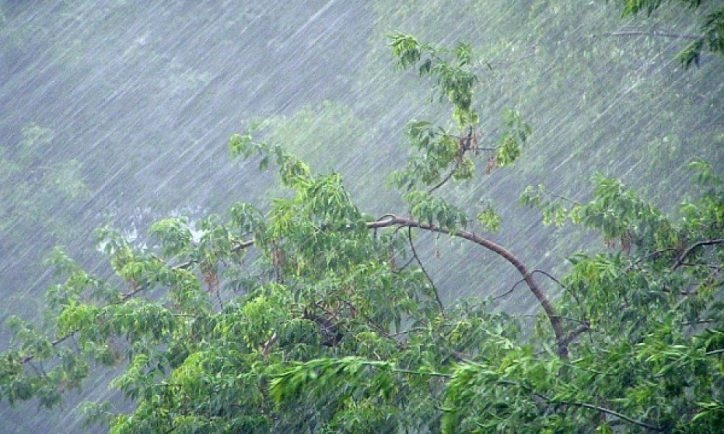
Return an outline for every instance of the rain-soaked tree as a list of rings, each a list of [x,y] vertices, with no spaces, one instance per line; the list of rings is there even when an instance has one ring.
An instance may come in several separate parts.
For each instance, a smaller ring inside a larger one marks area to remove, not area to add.
[[[570,271],[563,277],[527,265],[493,234],[502,223],[492,207],[453,203],[448,188],[509,167],[520,157],[532,130],[515,110],[505,111],[499,141],[488,144],[480,133],[474,94],[481,71],[470,46],[461,43],[451,50],[421,43],[409,35],[396,34],[390,43],[399,65],[429,79],[441,102],[451,107],[451,122],[443,124],[413,119],[406,128],[411,151],[406,166],[392,173],[389,180],[402,194],[405,205],[396,212],[373,217],[360,210],[337,173],[317,173],[278,144],[256,140],[259,130],[233,136],[228,143],[233,155],[257,160],[262,170],[273,165],[286,192],[262,204],[236,203],[225,217],[213,216],[195,223],[181,217],[161,220],[150,226],[151,243],[136,245],[110,229],[98,230],[98,246],[106,253],[113,276],[95,276],[57,249],[51,260],[63,282],[48,290],[48,325],[12,318],[13,343],[0,357],[0,396],[11,403],[35,398],[47,408],[61,404],[63,391],[79,388],[95,366],[123,366],[111,384],[134,404],[129,414],[107,402],[87,404],[89,419],[107,422],[114,433],[177,432],[622,432],[716,432],[724,422],[722,264],[724,257],[724,183],[705,161],[691,162],[702,195],[684,201],[675,217],[666,214],[616,180],[595,176],[591,201],[571,203],[540,186],[524,191],[523,202],[541,209],[545,220],[599,233],[607,245],[603,251],[582,252],[570,258]],[[524,290],[535,296],[541,314],[533,319],[495,310],[492,300],[466,299],[444,304],[425,265],[420,233],[487,250],[495,267],[513,267],[519,276],[500,297],[521,297]]]

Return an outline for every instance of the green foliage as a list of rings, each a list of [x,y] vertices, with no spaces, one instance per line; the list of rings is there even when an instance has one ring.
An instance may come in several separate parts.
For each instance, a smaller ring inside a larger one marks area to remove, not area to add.
[[[484,210],[480,212],[475,216],[477,220],[483,227],[492,232],[496,232],[500,229],[501,221],[500,216],[496,213],[492,207],[486,206]]]
[[[163,246],[163,254],[169,256],[182,253],[191,246],[192,238],[192,234],[187,224],[184,220],[176,218],[170,218],[157,221],[150,228],[149,233],[159,238]]]
[[[496,164],[501,167],[513,164],[520,155],[529,135],[531,134],[531,128],[523,121],[519,112],[512,110],[507,110],[504,114],[504,123],[506,130],[501,138],[495,159]]]
[[[448,204],[442,199],[433,196],[425,192],[414,191],[407,194],[405,198],[410,205],[410,211],[413,217],[421,221],[447,229],[454,229],[467,226],[467,216],[463,211]]]
[[[213,215],[193,223],[185,218],[166,218],[151,225],[152,244],[135,244],[108,227],[97,230],[98,248],[106,255],[112,275],[99,277],[81,268],[59,248],[47,259],[61,282],[48,292],[50,335],[36,325],[13,317],[8,324],[14,340],[0,358],[0,399],[13,403],[35,398],[47,408],[59,405],[63,391],[80,387],[93,365],[123,365],[110,385],[135,405],[128,414],[110,414],[107,406],[88,406],[89,418],[108,421],[110,432],[508,432],[716,432],[722,422],[724,319],[721,296],[724,255],[724,183],[708,163],[692,162],[702,194],[685,202],[678,215],[671,216],[617,180],[595,175],[592,198],[584,203],[568,202],[540,187],[526,189],[523,202],[542,208],[545,221],[560,224],[569,221],[601,235],[612,251],[579,253],[570,258],[571,270],[560,280],[543,270],[531,269],[506,248],[471,231],[470,207],[453,206],[438,190],[450,179],[472,179],[477,175],[472,160],[482,151],[497,166],[509,165],[519,158],[532,131],[517,111],[506,111],[501,143],[491,150],[478,149],[473,49],[463,43],[450,51],[417,42],[412,36],[394,34],[391,47],[400,65],[435,79],[433,87],[451,106],[455,132],[427,121],[410,122],[407,132],[413,151],[406,167],[392,178],[402,188],[408,216],[387,215],[376,220],[361,212],[338,172],[319,174],[280,145],[255,142],[253,130],[228,140],[232,155],[259,159],[262,170],[274,164],[284,192],[260,209],[248,203],[233,204],[227,217]],[[519,282],[500,282],[511,289],[492,300],[455,300],[445,306],[414,242],[413,228],[467,242],[511,263],[520,275]],[[494,303],[524,283],[542,310],[537,322],[498,311]],[[489,204],[476,218],[486,229],[497,230],[502,221]],[[538,274],[549,276],[564,289],[558,299],[551,298],[537,281]],[[45,131],[34,129],[27,134],[29,144],[43,142]]]
[[[518,111],[510,109],[504,112],[503,132],[497,144],[492,147],[480,146],[478,126],[481,118],[474,104],[475,87],[479,81],[471,45],[459,43],[452,52],[426,44],[420,44],[413,36],[402,34],[390,35],[392,51],[400,68],[407,69],[417,66],[420,76],[430,75],[436,79],[434,86],[442,101],[447,100],[452,106],[452,117],[455,129],[443,128],[423,119],[409,122],[406,132],[413,153],[405,169],[393,172],[389,180],[396,187],[411,190],[426,188],[430,194],[451,180],[465,181],[473,179],[476,172],[475,159],[487,157],[486,174],[496,167],[512,165],[519,156],[531,132],[530,128],[522,119]],[[430,215],[446,212],[440,209],[426,209],[426,218],[431,222]],[[417,196],[408,194],[408,200]]]
[[[472,106],[474,89],[479,79],[472,68],[472,45],[460,43],[451,53],[428,44],[421,44],[412,36],[398,33],[390,36],[392,51],[398,62],[400,68],[407,69],[416,65],[420,76],[430,75],[435,78],[435,88],[441,101],[447,99],[453,106],[452,117],[458,127],[463,128],[474,126],[479,122],[479,116]]]

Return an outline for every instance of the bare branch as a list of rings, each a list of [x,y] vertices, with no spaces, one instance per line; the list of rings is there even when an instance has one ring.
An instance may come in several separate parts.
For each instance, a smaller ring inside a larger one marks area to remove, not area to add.
[[[509,295],[514,291],[519,284],[524,282],[525,280],[524,279],[520,279],[508,290],[505,292],[492,298],[493,301],[496,301]]]
[[[700,241],[694,244],[689,247],[678,257],[676,262],[672,268],[672,270],[675,270],[684,264],[685,258],[693,252],[697,247],[717,244],[724,243],[724,238],[718,238],[720,239],[715,239]]]
[[[531,272],[531,274],[539,273],[544,275],[559,285],[562,289],[567,290],[567,287],[559,281],[559,280],[549,273],[543,270],[539,269],[536,269]]]
[[[444,306],[439,296],[439,294],[434,282],[426,270],[421,261],[416,251],[412,238],[412,232],[411,227],[408,227],[408,239],[409,243],[413,256],[417,262],[430,284],[433,292],[435,296],[436,301],[440,308],[440,312],[444,313]]]
[[[604,33],[601,35],[606,36],[650,36],[670,38],[678,39],[697,40],[702,38],[702,36],[687,34],[681,34],[666,32],[654,31],[650,32],[644,31],[624,31]]]

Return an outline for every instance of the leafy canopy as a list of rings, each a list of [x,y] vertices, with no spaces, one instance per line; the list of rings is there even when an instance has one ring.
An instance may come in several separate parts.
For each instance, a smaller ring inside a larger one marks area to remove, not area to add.
[[[318,174],[279,145],[256,141],[252,132],[232,136],[228,144],[232,155],[258,159],[261,169],[274,165],[287,194],[271,199],[265,208],[237,202],[225,217],[211,216],[195,223],[183,218],[162,219],[150,227],[151,243],[138,246],[111,229],[98,229],[98,245],[108,258],[111,276],[97,276],[83,269],[59,249],[49,258],[61,282],[47,291],[49,327],[12,317],[13,343],[0,357],[0,397],[10,403],[34,398],[45,407],[59,406],[64,391],[78,388],[98,365],[124,367],[109,385],[135,404],[129,413],[116,410],[111,402],[87,404],[89,420],[107,423],[112,433],[177,432],[531,432],[716,432],[724,422],[723,379],[724,327],[721,268],[724,257],[724,183],[706,162],[692,162],[703,195],[683,203],[677,216],[667,215],[618,181],[594,176],[593,199],[572,205],[541,186],[524,191],[523,202],[542,209],[544,220],[600,233],[609,249],[572,256],[570,273],[559,279],[544,270],[532,269],[481,229],[502,224],[491,205],[471,219],[472,209],[446,201],[447,184],[467,181],[515,163],[532,131],[516,110],[505,111],[502,135],[497,143],[479,143],[475,97],[479,81],[472,47],[460,43],[453,51],[418,42],[412,35],[393,34],[390,45],[400,67],[431,78],[433,89],[450,108],[451,125],[413,119],[406,130],[411,152],[406,166],[391,174],[391,182],[403,191],[406,210],[377,218],[360,211],[337,173]],[[459,300],[445,306],[416,248],[418,232],[429,232],[488,250],[497,260],[492,266],[512,265],[521,276],[502,297],[518,297],[517,287],[528,288],[541,309],[537,322],[495,310],[492,299]],[[540,284],[545,277],[559,286],[560,297],[551,297]]]

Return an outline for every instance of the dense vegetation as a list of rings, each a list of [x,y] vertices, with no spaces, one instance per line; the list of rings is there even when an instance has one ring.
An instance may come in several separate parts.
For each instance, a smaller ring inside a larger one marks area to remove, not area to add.
[[[152,226],[153,246],[134,246],[117,233],[100,229],[97,239],[116,275],[106,280],[88,273],[58,249],[51,262],[66,281],[52,288],[48,296],[56,338],[47,338],[31,323],[12,319],[16,345],[2,355],[0,385],[3,397],[12,402],[36,397],[48,408],[60,403],[62,391],[78,387],[93,364],[114,364],[127,359],[127,368],[111,383],[137,404],[130,414],[115,414],[108,403],[88,405],[91,417],[109,420],[111,432],[402,432],[438,431],[449,432],[561,432],[585,428],[598,430],[715,432],[724,421],[721,360],[724,338],[721,298],[724,220],[724,185],[705,162],[691,163],[704,194],[683,204],[678,219],[666,215],[616,180],[597,178],[592,201],[580,204],[550,201],[544,188],[529,189],[523,198],[560,224],[565,220],[599,231],[612,248],[609,252],[573,256],[571,272],[559,280],[544,270],[532,269],[485,233],[501,224],[493,208],[477,210],[452,204],[443,193],[446,183],[466,181],[513,164],[524,148],[531,129],[514,110],[506,114],[500,139],[495,143],[479,142],[473,89],[478,82],[470,46],[461,44],[447,51],[399,33],[392,38],[392,50],[400,65],[431,77],[436,94],[452,107],[450,127],[414,120],[406,130],[413,151],[406,166],[392,174],[391,181],[403,191],[407,209],[377,218],[361,212],[345,189],[339,173],[315,174],[306,164],[278,146],[256,142],[251,134],[233,136],[229,143],[232,153],[277,166],[281,183],[292,193],[273,199],[266,214],[247,202],[233,205],[227,218],[213,216],[194,224],[183,218],[162,219]],[[430,232],[493,252],[500,266],[514,266],[520,277],[502,297],[518,297],[524,287],[535,296],[542,314],[534,321],[494,311],[491,300],[461,300],[445,306],[416,251],[416,232]],[[548,277],[563,288],[560,297],[554,300],[539,284]]]
[[[389,41],[406,90],[399,104],[414,104],[415,116],[403,129],[411,150],[407,159],[357,117],[360,107],[390,104],[390,95],[372,92],[355,110],[334,101],[304,108],[291,117],[267,118],[228,142],[232,154],[276,171],[281,186],[269,188],[258,203],[236,202],[222,215],[165,218],[151,225],[148,240],[106,228],[96,231],[97,245],[106,255],[107,269],[83,266],[62,249],[53,250],[48,262],[60,283],[49,288],[44,321],[11,318],[12,342],[0,361],[0,400],[14,404],[32,399],[47,407],[62,406],[63,396],[114,366],[111,386],[127,399],[91,403],[84,409],[90,421],[108,425],[113,432],[492,432],[646,431],[715,432],[724,421],[721,294],[724,221],[724,183],[718,175],[720,132],[699,128],[678,116],[679,104],[695,106],[694,113],[717,109],[717,88],[709,95],[661,95],[657,119],[668,135],[629,150],[643,136],[595,137],[580,148],[543,152],[530,145],[541,115],[527,117],[530,107],[559,93],[562,89],[536,87],[529,73],[547,62],[606,57],[638,67],[641,60],[563,41],[564,50],[551,50],[551,34],[538,31],[525,40],[489,44],[482,53],[471,45],[457,44],[448,49],[397,33]],[[8,202],[22,207],[4,210],[0,233],[9,234],[25,225],[61,237],[73,238],[74,214],[56,214],[56,203],[85,204],[89,192],[78,160],[66,158],[50,165],[41,164],[54,132],[33,123],[23,129],[17,150],[0,154]],[[579,170],[559,174],[567,186],[541,184],[524,189],[521,202],[539,210],[542,221],[559,226],[560,241],[602,239],[606,248],[591,247],[570,257],[567,265],[545,262],[546,249],[536,245],[544,227],[528,227],[523,242],[534,254],[507,240],[511,227],[496,196],[481,191],[482,181],[506,172],[523,176],[534,167],[592,150],[592,155],[620,163],[635,153],[651,152],[660,157],[635,178],[638,191],[608,176],[594,175],[590,194],[581,194]],[[347,160],[379,168],[380,160],[400,166],[387,177],[400,197],[341,175],[321,154],[364,140],[380,144],[379,150]],[[500,78],[502,93],[531,88],[516,98],[515,110],[486,97],[489,73],[502,70],[487,60],[504,57],[508,50],[532,56],[537,60]],[[687,159],[687,175],[665,178],[655,188],[644,183],[686,155],[688,143],[709,144],[699,151],[714,160]],[[718,52],[716,20],[704,19],[702,45],[684,50],[681,59],[687,65],[700,62],[703,48]],[[609,112],[611,101],[592,97],[579,114],[583,120]],[[454,281],[460,287],[444,294],[431,262],[443,262],[444,274],[465,276]],[[571,66],[582,79],[577,87],[601,77],[588,61]],[[432,8],[418,19],[431,33],[445,28],[424,25],[425,21],[456,19]],[[626,2],[623,12],[655,11],[662,2]],[[418,108],[419,96],[431,94],[414,76],[421,76],[439,104]],[[665,80],[659,79],[629,89],[643,97]],[[562,27],[578,18],[570,9],[557,16]],[[529,305],[534,300],[534,316],[501,306]],[[581,104],[574,88],[557,102]],[[483,284],[489,297],[457,298],[456,294],[475,294]],[[372,49],[368,69],[388,55]],[[529,15],[542,14],[540,2],[530,2]],[[455,255],[471,258],[454,271]],[[471,18],[486,12],[469,4]],[[24,242],[9,236],[16,253]],[[524,157],[537,163],[512,167]],[[503,110],[502,124],[491,112]],[[695,187],[679,182],[689,176]],[[382,0],[374,6],[388,12]],[[675,196],[659,199],[664,190]]]

